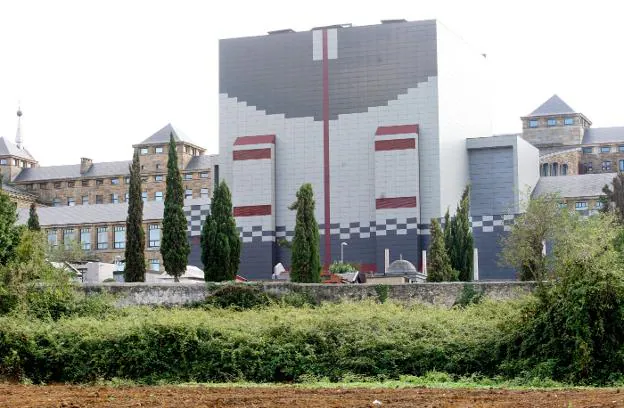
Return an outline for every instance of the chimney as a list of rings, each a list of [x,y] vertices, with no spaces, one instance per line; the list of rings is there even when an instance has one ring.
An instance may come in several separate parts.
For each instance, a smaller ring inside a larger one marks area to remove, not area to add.
[[[92,166],[92,159],[82,157],[81,160],[80,174],[84,174],[88,172]]]

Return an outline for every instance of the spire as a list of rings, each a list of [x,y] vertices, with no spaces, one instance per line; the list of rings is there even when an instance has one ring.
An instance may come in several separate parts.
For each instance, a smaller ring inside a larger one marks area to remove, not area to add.
[[[21,109],[18,104],[17,116],[18,118],[17,129],[15,142],[19,150],[23,148],[22,143],[23,145],[23,141],[21,131],[21,119],[22,113]]]

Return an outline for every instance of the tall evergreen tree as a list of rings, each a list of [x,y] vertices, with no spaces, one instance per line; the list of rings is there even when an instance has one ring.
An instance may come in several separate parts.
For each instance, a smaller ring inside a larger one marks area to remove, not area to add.
[[[613,186],[612,190],[609,185],[605,185],[602,190],[606,197],[601,196],[600,200],[603,204],[603,211],[607,212],[610,208],[612,202],[614,210],[620,224],[624,224],[624,173],[618,173],[614,178],[612,182]]]
[[[458,278],[461,281],[468,281],[472,280],[473,272],[473,240],[469,218],[469,203],[470,187],[466,186],[462,195],[461,201],[458,205],[455,216],[451,223],[452,246],[448,248],[451,261],[451,266],[459,273]]]
[[[30,204],[29,217],[27,224],[28,229],[32,231],[39,231],[41,230],[39,222],[38,215],[36,209],[36,205],[34,202]]]
[[[163,220],[163,232],[160,252],[161,252],[165,269],[168,274],[174,277],[174,282],[179,282],[179,277],[185,272],[190,251],[190,247],[187,238],[187,223],[183,208],[184,204],[184,194],[181,175],[179,170],[175,140],[171,132],[169,147],[167,169],[165,204]]]
[[[453,221],[450,217],[449,210],[448,207],[444,217],[444,240],[445,246],[450,258],[451,256],[450,252],[453,246]]]
[[[210,213],[206,218],[202,230],[201,238],[202,260],[204,267],[205,281],[221,281],[234,280],[238,271],[240,261],[241,243],[232,212],[232,203],[230,190],[223,180],[214,190]]]
[[[441,282],[455,280],[457,272],[451,267],[449,256],[444,241],[444,235],[437,219],[431,219],[430,229],[431,233],[431,241],[428,253],[427,262],[427,281],[432,282]]]
[[[3,192],[0,187],[0,265],[5,265],[15,257],[15,249],[19,243],[20,235],[20,230],[15,224],[17,220],[17,216],[16,205],[7,194]],[[2,178],[0,175],[0,186],[2,182]]]
[[[313,190],[311,184],[307,183],[302,185],[296,195],[297,199],[289,208],[297,211],[295,230],[292,246],[292,253],[291,272],[290,277],[292,282],[299,282],[316,283],[320,282],[320,273],[321,269],[319,247],[319,236],[318,225],[314,215],[314,210],[315,204]]]
[[[130,184],[129,189],[128,212],[126,223],[125,267],[124,276],[126,282],[141,282],[145,280],[146,267],[145,258],[145,232],[143,228],[143,202],[141,194],[141,185],[140,166],[139,151],[137,148],[134,153],[133,162],[129,167],[130,173]]]

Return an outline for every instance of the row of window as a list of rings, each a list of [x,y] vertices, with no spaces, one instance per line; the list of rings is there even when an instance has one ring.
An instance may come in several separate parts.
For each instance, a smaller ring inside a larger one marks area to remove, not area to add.
[[[574,118],[572,117],[567,117],[563,119],[563,125],[566,126],[574,125]],[[533,120],[529,120],[529,127],[531,128],[535,128],[539,127],[539,120],[535,119],[531,119]],[[551,118],[552,119],[547,119],[546,124],[550,127],[557,126],[558,122],[557,123],[557,119]]]
[[[164,146],[155,146],[153,147],[142,147],[139,151],[141,155],[147,155],[151,153],[156,154],[164,154]],[[200,155],[200,150],[187,145],[183,147],[183,152],[184,152],[193,156],[197,156]]]
[[[589,209],[588,202],[586,201],[576,201],[575,204],[575,210],[587,210]],[[604,204],[600,201],[596,201],[594,205],[594,210],[598,210],[602,209],[603,205]],[[560,202],[559,204],[559,208],[568,208],[568,204],[564,202]]]
[[[619,145],[616,150],[610,146],[600,146],[599,148],[599,152],[602,153],[608,153],[615,152],[624,153],[624,145]],[[594,148],[593,146],[589,146],[587,147],[583,147],[581,151],[585,154],[590,154],[594,152]]]
[[[556,162],[552,163],[542,163],[540,173],[542,177],[551,176],[556,176],[560,175],[563,176],[567,175],[568,171],[568,164],[562,164],[560,165]]]
[[[60,198],[53,198],[53,206],[57,207],[65,205],[69,206],[82,205],[89,205],[89,195],[83,195],[78,202],[77,202],[75,197],[68,197],[65,202]],[[105,202],[104,195],[95,195],[95,204],[103,204],[108,203],[117,204],[121,202],[120,195],[116,193],[110,194],[107,202]],[[161,190],[154,193],[154,201],[164,201],[164,194]],[[209,198],[209,193],[208,188],[200,188],[200,198]],[[189,199],[193,198],[193,189],[184,189],[184,198]],[[142,192],[142,198],[143,202],[148,201],[148,192]],[[129,202],[129,194],[127,191],[124,196],[124,201]]]
[[[602,161],[602,172],[612,172],[613,170],[612,165],[612,161],[610,160],[604,160],[606,161]],[[585,173],[591,173],[593,170],[593,163],[591,162],[585,162],[587,163],[583,163],[584,174]],[[618,163],[618,169],[620,172],[624,172],[624,160],[619,160]]]
[[[96,241],[92,244],[92,230],[88,227],[78,229],[79,238],[74,228],[68,228],[62,229],[62,242],[65,248],[69,248],[74,240],[79,239],[82,249],[87,251],[93,249],[102,250],[106,250],[110,247],[108,230],[109,232],[109,226],[95,227],[96,235]],[[112,249],[124,249],[126,244],[126,226],[112,226],[113,236]],[[156,248],[160,247],[161,239],[161,226],[158,224],[148,224],[148,238],[147,242],[149,248]],[[59,245],[58,238],[58,232],[56,228],[47,229],[48,245],[55,246]]]
[[[15,159],[2,158],[1,160],[0,158],[0,165],[11,165],[17,167],[25,168],[29,168],[34,167],[34,163],[28,162],[23,160]]]
[[[153,181],[157,182],[161,182],[165,181],[165,174],[153,175]],[[120,185],[122,180],[118,177],[115,178],[110,178],[110,185]],[[184,180],[193,180],[193,173],[184,173],[182,176]],[[61,181],[53,182],[54,189],[60,189],[64,186]],[[68,188],[73,188],[77,185],[75,180],[71,180],[66,182]],[[82,180],[80,185],[83,187],[89,187],[91,184],[91,180]],[[104,185],[104,179],[95,179],[95,186],[100,186]],[[199,173],[201,179],[206,179],[210,176],[208,172]],[[39,189],[46,189],[49,183],[39,183]],[[124,177],[125,184],[130,184],[130,177]],[[148,182],[148,177],[146,176],[141,178],[143,182]],[[34,184],[28,184],[30,190],[34,189]]]

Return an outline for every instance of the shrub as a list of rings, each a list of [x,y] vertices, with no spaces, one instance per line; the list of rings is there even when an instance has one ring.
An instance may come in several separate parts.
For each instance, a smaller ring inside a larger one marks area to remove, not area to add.
[[[345,273],[354,272],[358,270],[355,266],[349,263],[333,262],[330,266],[329,268],[329,272],[333,274]]]
[[[464,284],[461,292],[454,304],[454,306],[465,307],[471,304],[478,304],[484,299],[484,295],[483,290],[477,290],[476,285],[472,284]]]
[[[206,301],[207,304],[223,308],[234,308],[238,310],[250,309],[255,307],[268,305],[272,299],[269,295],[265,293],[258,287],[250,284],[226,284],[218,288],[210,294]]]

